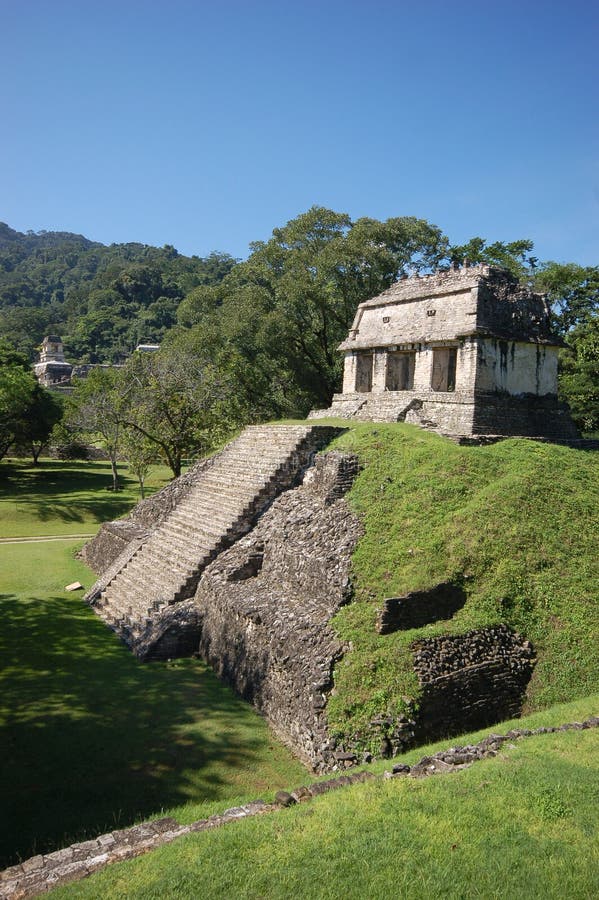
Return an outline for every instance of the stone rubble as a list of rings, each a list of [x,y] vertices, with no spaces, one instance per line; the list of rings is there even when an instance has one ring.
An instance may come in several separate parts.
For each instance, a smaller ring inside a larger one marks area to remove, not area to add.
[[[368,771],[353,771],[334,778],[302,786],[291,792],[279,791],[271,804],[259,799],[187,825],[180,825],[174,818],[166,817],[102,835],[95,839],[77,843],[49,854],[35,856],[0,872],[0,900],[26,900],[46,892],[59,885],[81,879],[113,863],[136,857],[186,835],[221,827],[244,818],[278,811],[296,804],[307,802],[323,794],[358,783],[374,780],[378,777]],[[582,722],[574,722],[555,727],[542,727],[535,729],[512,729],[505,734],[490,734],[476,744],[449,748],[423,758],[412,766],[398,764],[381,776],[384,780],[405,777],[420,778],[460,771],[479,760],[496,756],[503,746],[520,738],[572,730],[583,730],[599,727],[599,716],[592,716]]]
[[[329,624],[331,618],[351,596],[350,571],[352,554],[363,529],[343,497],[358,472],[357,456],[336,451],[318,455],[314,465],[306,473],[302,485],[281,495],[261,517],[252,532],[218,557],[204,572],[195,597],[200,623],[199,653],[228,684],[263,713],[276,733],[308,764],[320,772],[338,766],[334,745],[328,733],[325,708],[332,685],[332,669],[345,650]]]

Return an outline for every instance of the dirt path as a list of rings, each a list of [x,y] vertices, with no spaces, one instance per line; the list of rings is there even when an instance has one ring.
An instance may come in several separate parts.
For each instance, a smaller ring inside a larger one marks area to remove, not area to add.
[[[36,542],[66,541],[71,540],[75,540],[94,537],[95,532],[93,533],[85,533],[65,535],[48,535],[24,537],[10,537],[0,538],[0,545],[7,544],[12,544]]]

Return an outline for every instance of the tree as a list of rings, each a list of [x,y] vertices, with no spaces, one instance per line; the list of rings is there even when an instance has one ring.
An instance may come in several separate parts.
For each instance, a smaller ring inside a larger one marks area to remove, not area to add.
[[[142,500],[145,499],[145,481],[152,464],[158,460],[157,447],[138,431],[134,429],[126,429],[122,447],[124,456],[127,460],[130,471],[136,476],[140,487],[140,495]]]
[[[594,316],[587,321],[576,326],[568,335],[566,348],[562,355],[561,362],[560,387],[562,394],[569,404],[574,421],[583,432],[599,432],[599,316]]]
[[[555,328],[565,340],[566,346],[560,355],[559,387],[561,396],[568,402],[575,422],[582,431],[591,432],[599,429],[599,267],[583,267],[572,263],[562,264],[551,262],[542,265],[536,279],[536,287],[547,292],[552,309]]]
[[[85,435],[90,443],[100,443],[106,451],[110,459],[112,476],[112,490],[120,490],[117,463],[124,430],[123,420],[124,410],[130,390],[120,369],[98,367],[92,370],[86,378],[77,382],[73,393],[69,399],[65,413],[65,425],[72,433]]]
[[[383,222],[365,218],[353,222],[348,215],[316,206],[274,231],[271,240],[253,244],[249,260],[234,267],[221,283],[209,289],[197,290],[179,307],[179,323],[210,331],[217,321],[221,336],[232,354],[245,362],[239,373],[249,402],[253,393],[262,414],[268,406],[271,415],[305,413],[313,404],[328,404],[339,380],[342,365],[335,348],[346,335],[359,303],[390,286],[403,271],[433,267],[446,253],[447,241],[437,227],[414,217],[393,218]]]
[[[537,258],[531,255],[535,245],[528,239],[521,239],[511,242],[498,241],[490,244],[484,239],[479,237],[474,237],[462,245],[452,245],[448,251],[448,257],[451,262],[461,264],[467,261],[471,263],[484,263],[508,269],[520,279],[525,279],[533,276],[538,264]]]
[[[63,405],[60,399],[55,394],[36,384],[29,404],[17,421],[15,426],[14,441],[19,447],[27,448],[31,454],[34,465],[38,465],[39,457],[48,444],[54,427],[60,422],[63,414]]]
[[[552,308],[555,329],[564,337],[574,328],[588,324],[595,316],[599,315],[599,267],[585,267],[572,263],[561,264],[549,261],[541,266],[535,279],[536,288],[547,293]]]
[[[25,420],[33,402],[37,387],[37,383],[31,373],[26,371],[19,365],[4,365],[0,370],[0,460],[4,457],[15,440],[23,421]]]
[[[126,401],[118,420],[131,433],[137,433],[157,448],[158,452],[171,469],[175,477],[180,476],[183,458],[210,450],[220,433],[227,427],[227,385],[215,366],[198,354],[174,347],[150,354],[135,353],[123,369],[123,384],[127,386]]]

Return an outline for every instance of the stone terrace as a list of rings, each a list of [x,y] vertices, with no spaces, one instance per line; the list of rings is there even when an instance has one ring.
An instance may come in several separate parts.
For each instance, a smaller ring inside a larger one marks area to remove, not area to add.
[[[250,426],[217,457],[212,464],[203,470],[192,488],[144,543],[132,546],[130,554],[123,554],[108,577],[100,580],[86,597],[94,609],[133,650],[146,629],[164,608],[194,595],[202,571],[219,553],[248,531],[259,516],[279,493],[294,485],[316,451],[341,430],[315,426]]]

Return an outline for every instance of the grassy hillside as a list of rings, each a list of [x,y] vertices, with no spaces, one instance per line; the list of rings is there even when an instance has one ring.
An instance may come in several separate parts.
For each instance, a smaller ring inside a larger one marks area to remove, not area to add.
[[[352,648],[335,672],[335,694],[328,705],[331,724],[340,735],[351,735],[378,712],[398,713],[406,708],[405,698],[418,698],[418,687],[412,669],[409,645],[416,639],[446,633],[456,634],[504,621],[533,642],[539,658],[528,692],[527,709],[537,709],[599,690],[599,663],[596,640],[599,629],[599,555],[596,548],[599,531],[599,454],[520,439],[507,440],[488,447],[463,447],[409,425],[355,425],[336,441],[336,446],[357,452],[365,466],[347,498],[364,522],[366,531],[354,555],[355,602],[339,611],[334,626]],[[375,619],[383,599],[430,587],[446,579],[463,579],[468,600],[451,620],[385,636],[375,633]]]
[[[149,900],[153,898],[357,898],[408,898],[412,900],[522,897],[533,898],[594,898],[599,886],[599,856],[595,833],[597,801],[599,733],[595,730],[542,735],[504,746],[499,756],[453,774],[425,779],[384,780],[352,786],[277,813],[240,821],[219,830],[192,835],[128,863],[114,865],[89,879],[52,892],[53,899],[106,897],[116,900]],[[584,718],[597,708],[597,697],[531,716],[523,724],[531,728]],[[436,749],[436,745],[410,752],[408,762]],[[465,736],[463,743],[479,739],[480,733]]]

